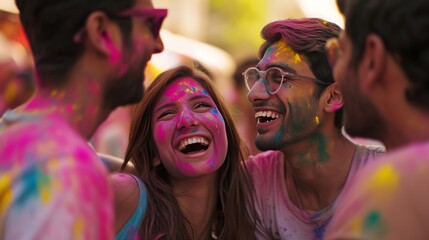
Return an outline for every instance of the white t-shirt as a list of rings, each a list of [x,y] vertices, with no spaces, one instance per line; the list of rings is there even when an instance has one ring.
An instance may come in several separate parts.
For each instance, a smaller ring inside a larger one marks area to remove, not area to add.
[[[334,203],[322,210],[315,212],[303,210],[298,207],[290,200],[288,191],[295,191],[295,189],[288,190],[286,181],[293,181],[292,178],[285,175],[284,166],[285,163],[284,156],[280,151],[267,151],[251,157],[245,162],[251,175],[255,187],[256,195],[256,207],[262,221],[263,226],[272,239],[296,239],[300,240],[317,239],[322,239],[326,226],[329,222],[332,216]],[[383,152],[383,149],[379,147],[367,147],[358,145],[354,155],[352,164],[346,184],[355,174],[357,170]],[[260,240],[266,237],[258,236]]]

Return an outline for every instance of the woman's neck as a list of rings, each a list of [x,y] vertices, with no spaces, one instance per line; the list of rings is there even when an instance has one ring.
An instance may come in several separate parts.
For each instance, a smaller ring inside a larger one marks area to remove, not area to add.
[[[194,232],[195,239],[208,239],[211,234],[212,226],[212,221],[216,208],[218,196],[216,172],[212,174],[203,177],[188,179],[176,179],[172,180],[172,187],[181,210],[184,215],[190,222]]]

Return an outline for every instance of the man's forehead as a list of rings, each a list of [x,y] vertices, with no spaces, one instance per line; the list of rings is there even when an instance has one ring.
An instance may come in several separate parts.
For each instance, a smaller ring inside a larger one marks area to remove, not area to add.
[[[262,59],[261,60],[257,65],[259,68],[263,68],[270,65],[291,65],[300,64],[302,61],[301,55],[297,53],[284,41],[281,40],[274,43],[267,48]]]
[[[295,54],[296,52],[284,41],[280,40],[276,42],[269,46],[269,48],[276,50],[277,52],[291,54]]]

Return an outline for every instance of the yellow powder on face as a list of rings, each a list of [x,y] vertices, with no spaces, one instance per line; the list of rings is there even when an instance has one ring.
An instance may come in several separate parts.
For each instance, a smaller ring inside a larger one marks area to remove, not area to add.
[[[320,124],[320,120],[318,116],[317,117],[316,115],[315,120],[316,125],[319,125]]]
[[[295,63],[301,63],[302,61],[302,60],[299,54],[297,53],[295,53],[294,57]]]
[[[196,92],[195,89],[187,88],[186,88],[185,92],[188,93],[195,93]]]
[[[278,50],[275,55],[277,56],[281,54],[286,54],[292,56],[293,56],[295,64],[301,63],[302,61],[301,56],[297,53],[286,43],[282,41],[280,41],[278,45]]]

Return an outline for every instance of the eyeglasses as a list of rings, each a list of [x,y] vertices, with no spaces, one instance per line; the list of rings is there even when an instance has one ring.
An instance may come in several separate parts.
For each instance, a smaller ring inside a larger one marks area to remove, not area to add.
[[[327,55],[328,61],[332,69],[334,67],[339,57],[341,56],[342,52],[340,48],[339,38],[330,38],[326,43],[325,47]]]
[[[255,67],[251,67],[246,70],[243,74],[248,90],[250,91],[258,80],[261,79],[265,80],[265,85],[269,93],[272,95],[276,94],[280,89],[286,78],[286,82],[293,79],[299,79],[310,80],[320,84],[328,85],[332,83],[327,83],[320,80],[316,78],[296,74],[288,72],[285,72],[281,69],[277,67],[272,67],[264,71],[260,70]]]
[[[167,15],[168,11],[167,9],[146,8],[140,7],[130,8],[115,14],[110,15],[111,17],[124,18],[136,17],[148,19],[147,20],[150,24],[150,29],[153,37],[156,38],[158,37],[163,22]],[[74,42],[80,42],[84,34],[84,27],[77,32],[73,38]]]

